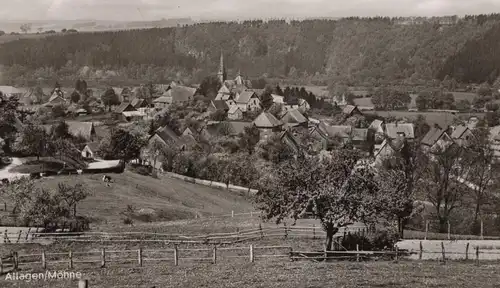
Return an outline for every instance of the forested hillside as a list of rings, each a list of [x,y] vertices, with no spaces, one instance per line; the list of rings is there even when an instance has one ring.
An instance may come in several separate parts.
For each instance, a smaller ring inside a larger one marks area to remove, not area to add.
[[[221,51],[223,51],[230,78],[239,71],[248,78],[269,77],[285,77],[302,82],[327,84],[331,79],[353,85],[371,85],[390,84],[425,85],[437,78],[443,79],[447,75],[463,82],[494,82],[499,73],[499,61],[490,61],[499,57],[497,53],[500,17],[496,15],[468,17],[453,25],[441,25],[430,23],[415,25],[399,25],[391,18],[351,18],[339,20],[275,21],[257,21],[208,23],[172,28],[61,35],[37,39],[26,39],[5,43],[0,46],[0,64],[4,65],[2,72],[2,82],[25,82],[35,80],[74,79],[79,77],[163,82],[178,78],[200,81],[203,77],[216,72]]]

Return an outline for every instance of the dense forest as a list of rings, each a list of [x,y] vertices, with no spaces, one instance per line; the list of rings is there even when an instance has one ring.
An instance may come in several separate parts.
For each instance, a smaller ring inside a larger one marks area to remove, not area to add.
[[[150,81],[158,83],[179,79],[196,82],[217,71],[220,55],[223,51],[230,78],[240,71],[245,77],[289,78],[301,83],[326,84],[331,81],[352,85],[374,86],[399,84],[410,85],[428,85],[450,77],[464,83],[494,82],[499,77],[500,69],[499,53],[495,53],[500,44],[500,14],[468,16],[451,25],[444,25],[430,21],[415,25],[403,25],[391,18],[349,18],[338,20],[311,20],[287,22],[283,20],[203,23],[185,27],[57,35],[36,39],[23,39],[0,44],[0,62],[2,66],[2,81],[12,83],[61,79],[72,80],[81,77],[90,79],[111,80],[116,79]]]

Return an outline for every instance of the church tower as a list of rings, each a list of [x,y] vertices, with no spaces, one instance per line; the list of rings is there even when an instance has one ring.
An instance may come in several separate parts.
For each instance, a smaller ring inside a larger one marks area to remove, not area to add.
[[[227,75],[226,70],[224,65],[224,61],[222,51],[221,53],[220,59],[219,70],[217,76],[221,84],[223,84],[226,79]]]

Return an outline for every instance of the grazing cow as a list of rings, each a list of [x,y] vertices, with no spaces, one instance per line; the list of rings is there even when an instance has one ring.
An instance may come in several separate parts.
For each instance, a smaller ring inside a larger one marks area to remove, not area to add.
[[[103,181],[106,182],[111,182],[111,177],[107,175],[104,175],[103,177]]]
[[[81,175],[83,172],[83,170],[77,170],[78,175]]]
[[[6,184],[5,185],[10,183],[9,179],[5,178],[4,178],[1,180],[2,184]]]

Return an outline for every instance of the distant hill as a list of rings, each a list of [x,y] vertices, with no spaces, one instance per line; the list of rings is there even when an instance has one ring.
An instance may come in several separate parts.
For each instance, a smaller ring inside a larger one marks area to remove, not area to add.
[[[499,48],[500,14],[488,15],[469,16],[451,21],[421,20],[403,21],[399,18],[350,18],[337,20],[271,21],[218,22],[166,28],[57,35],[38,39],[26,39],[5,43],[0,46],[0,64],[4,65],[3,80],[28,81],[35,79],[74,78],[81,67],[87,66],[94,70],[112,70],[113,77],[123,79],[139,79],[143,81],[165,82],[181,76],[200,81],[200,77],[217,72],[221,50],[231,78],[239,71],[249,78],[267,77],[295,79],[305,82],[326,85],[329,80],[342,81],[350,85],[376,86],[381,85],[435,85],[437,81],[450,76],[463,83],[495,81],[500,74]],[[126,24],[127,28],[149,25],[166,26],[184,21],[179,19],[154,22],[138,22]],[[40,67],[53,68],[41,71]]]

